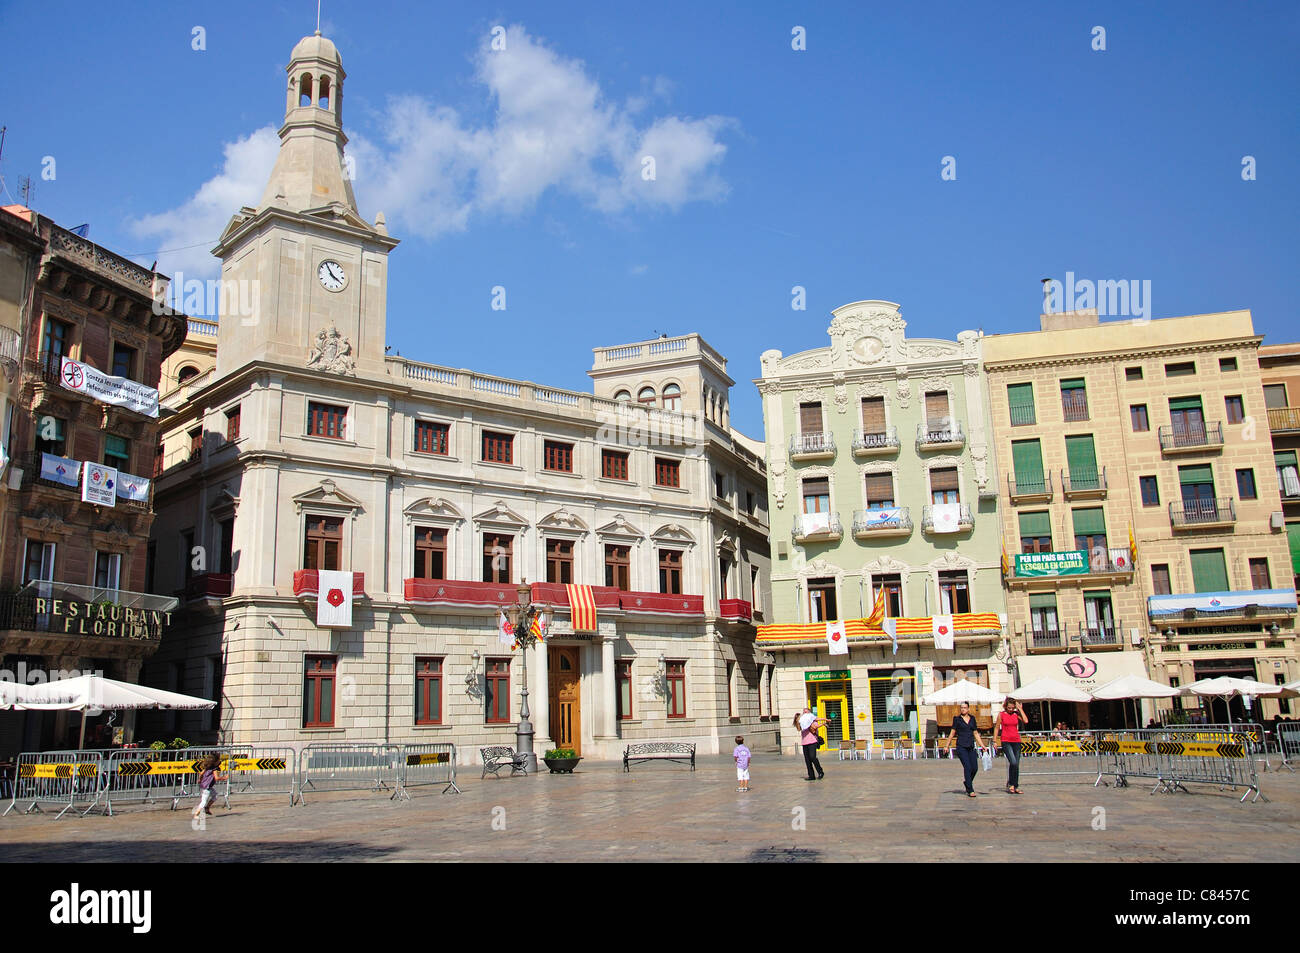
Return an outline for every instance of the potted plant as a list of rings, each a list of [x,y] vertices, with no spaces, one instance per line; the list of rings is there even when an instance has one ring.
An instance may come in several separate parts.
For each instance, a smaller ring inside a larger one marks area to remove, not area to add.
[[[572,774],[574,768],[581,760],[573,749],[548,749],[543,756],[543,760],[552,774],[559,773]]]

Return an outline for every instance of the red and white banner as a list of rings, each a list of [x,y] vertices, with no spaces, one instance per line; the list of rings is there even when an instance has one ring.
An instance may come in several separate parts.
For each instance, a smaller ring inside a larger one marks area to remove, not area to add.
[[[826,637],[830,655],[845,655],[849,654],[845,621],[826,622]]]
[[[935,649],[942,650],[952,650],[954,646],[954,635],[953,618],[950,614],[945,616],[933,616],[932,621],[932,631]]]
[[[590,585],[565,584],[570,606],[573,631],[577,633],[597,633],[597,615],[594,594]]]
[[[329,627],[352,628],[353,587],[353,572],[320,570],[318,577],[317,626]]]

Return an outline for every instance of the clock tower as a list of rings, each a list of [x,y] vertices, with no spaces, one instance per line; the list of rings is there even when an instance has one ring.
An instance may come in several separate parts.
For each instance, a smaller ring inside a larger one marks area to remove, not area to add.
[[[295,45],[288,64],[285,111],[279,155],[257,208],[244,207],[232,217],[213,253],[222,259],[222,304],[218,329],[217,378],[223,377],[254,361],[282,364],[346,376],[383,377],[388,253],[398,242],[387,235],[382,212],[371,225],[359,214],[343,149],[347,141],[341,121],[345,74],[336,46],[318,32]]]

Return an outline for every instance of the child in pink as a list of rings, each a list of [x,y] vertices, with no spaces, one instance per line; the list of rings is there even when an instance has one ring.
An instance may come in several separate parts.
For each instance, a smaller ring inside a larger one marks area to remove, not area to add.
[[[735,736],[736,746],[733,750],[733,755],[737,768],[737,776],[739,784],[737,792],[747,792],[749,788],[749,765],[751,758],[751,752],[744,744],[744,736]]]

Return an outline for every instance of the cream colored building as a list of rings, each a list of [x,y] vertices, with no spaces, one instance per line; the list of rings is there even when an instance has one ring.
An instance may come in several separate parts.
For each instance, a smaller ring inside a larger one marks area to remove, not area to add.
[[[1004,503],[1002,525],[1008,560],[1008,612],[1022,683],[1046,674],[1087,687],[1143,666],[1154,679],[1177,686],[1215,675],[1238,675],[1270,682],[1296,679],[1295,594],[1259,366],[1260,341],[1247,310],[1142,322],[1099,322],[1095,312],[1042,315],[1042,331],[987,336],[982,343]],[[1136,566],[1128,565],[1130,526],[1136,543]],[[1265,701],[1262,716],[1276,715],[1276,702]],[[1082,705],[1075,720],[1088,717]]]
[[[333,43],[314,35],[293,48],[280,155],[260,204],[235,213],[218,246],[224,290],[258,301],[254,314],[222,315],[211,355],[209,323],[191,322],[191,340],[168,368],[198,371],[162,398],[177,413],[167,421],[156,490],[158,587],[185,592],[188,617],[165,642],[147,675],[154,684],[222,698],[218,713],[174,719],[174,728],[191,740],[302,746],[310,742],[455,742],[462,762],[475,762],[480,744],[514,744],[519,711],[520,653],[498,641],[498,615],[526,579],[534,600],[555,606],[550,640],[531,652],[526,671],[538,752],[560,743],[587,757],[617,758],[629,739],[690,739],[707,751],[729,750],[738,731],[763,748],[776,742],[770,700],[771,658],[755,650],[752,618],[768,605],[766,480],[755,443],[729,429],[726,361],[697,334],[595,349],[593,395],[385,355],[387,256],[397,244],[382,223],[362,220],[343,170],[339,107],[345,73]],[[346,630],[317,627],[315,602],[322,568],[353,572],[353,625]],[[573,633],[563,581],[592,585],[600,620],[596,636]]]

